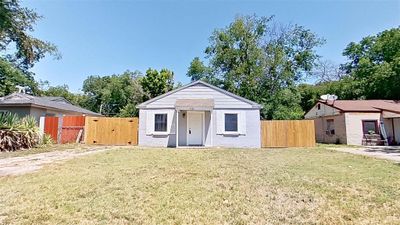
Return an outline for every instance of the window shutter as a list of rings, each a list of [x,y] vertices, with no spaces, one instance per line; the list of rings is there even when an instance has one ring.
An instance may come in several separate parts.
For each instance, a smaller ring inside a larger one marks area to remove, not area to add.
[[[146,111],[146,135],[151,135],[154,131],[154,113],[151,111]]]
[[[217,134],[223,134],[224,132],[224,120],[225,120],[224,116],[224,112],[222,111],[216,111],[216,116],[217,130]]]
[[[172,111],[168,111],[167,116],[167,134],[168,132],[170,134],[175,133],[176,120],[174,124],[173,120],[174,122],[174,113],[176,112]]]
[[[240,111],[238,114],[238,130],[239,134],[241,134],[245,135],[246,133],[246,111]]]

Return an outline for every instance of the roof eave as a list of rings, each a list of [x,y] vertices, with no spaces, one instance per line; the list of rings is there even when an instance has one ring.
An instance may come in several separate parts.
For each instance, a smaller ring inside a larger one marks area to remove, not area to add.
[[[198,84],[202,84],[208,87],[221,92],[227,95],[247,103],[248,104],[249,104],[254,108],[259,109],[263,108],[261,105],[248,99],[242,97],[225,90],[200,80],[198,80],[193,82],[176,89],[151,99],[136,106],[136,108],[141,109],[145,109],[148,104],[167,96],[194,85]]]

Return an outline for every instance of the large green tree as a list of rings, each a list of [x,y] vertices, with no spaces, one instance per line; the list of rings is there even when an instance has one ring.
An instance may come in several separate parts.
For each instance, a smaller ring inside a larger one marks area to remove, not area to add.
[[[296,85],[306,73],[310,73],[318,56],[315,52],[315,48],[325,42],[313,33],[301,26],[295,25],[284,26],[275,22],[272,17],[238,16],[229,26],[214,31],[210,38],[210,45],[205,49],[206,56],[209,60],[209,66],[204,66],[200,59],[194,59],[189,68],[188,74],[192,79],[201,79],[205,77],[221,87],[229,91],[262,104],[264,108],[261,112],[262,119],[288,119],[301,118],[303,112],[300,106],[300,96],[296,91]]]
[[[363,38],[359,43],[350,43],[343,52],[343,55],[348,57],[349,61],[342,66],[346,71],[354,80],[354,87],[361,93],[360,98],[373,99],[377,99],[381,98],[386,99],[400,99],[400,28],[394,28],[382,32],[376,35]]]
[[[30,35],[34,30],[34,25],[40,17],[37,13],[30,9],[21,6],[19,0],[0,0],[0,50],[3,54],[4,57],[14,63],[19,68],[24,70],[28,69],[47,54],[51,54],[59,57],[56,46],[48,42],[36,38]],[[9,52],[4,51],[11,45],[15,46],[15,51]]]
[[[188,69],[187,76],[191,78],[191,81],[203,80],[209,83],[216,83],[211,79],[213,78],[212,73],[212,69],[209,67],[205,65],[203,61],[201,61],[199,57],[195,57],[190,64],[190,65]]]
[[[38,84],[34,79],[32,75],[28,73],[24,73],[19,69],[13,66],[12,64],[5,60],[0,58],[0,96],[2,96],[7,95],[16,91],[16,87],[17,85],[22,86],[26,86],[30,87],[33,93],[38,93]]]
[[[53,86],[49,86],[45,88],[42,87],[42,89],[39,93],[43,96],[47,96],[62,97],[69,101],[71,103],[75,105],[84,105],[87,101],[87,96],[82,94],[77,94],[70,92],[68,85],[63,85]]]
[[[147,98],[143,100],[145,100],[156,97],[169,91],[173,89],[174,87],[174,73],[171,71],[167,69],[161,69],[160,72],[154,69],[149,68],[146,72],[145,76],[141,79],[141,84],[143,89],[146,94],[147,92]]]
[[[27,86],[31,88],[34,94],[38,94],[38,85],[33,78],[33,73],[29,72],[29,69],[37,62],[47,54],[49,54],[59,58],[60,56],[55,45],[45,41],[43,41],[32,36],[34,30],[34,26],[37,20],[41,18],[37,13],[30,9],[21,6],[19,0],[1,0],[0,3],[0,95],[7,95],[14,91],[16,85]]]
[[[84,82],[82,89],[87,96],[86,102],[81,103],[81,105],[91,110],[110,116],[137,116],[138,112],[136,108],[136,105],[142,102],[146,95],[140,84],[140,80],[141,79],[140,73],[127,71],[119,75],[118,74],[109,76],[89,76]]]

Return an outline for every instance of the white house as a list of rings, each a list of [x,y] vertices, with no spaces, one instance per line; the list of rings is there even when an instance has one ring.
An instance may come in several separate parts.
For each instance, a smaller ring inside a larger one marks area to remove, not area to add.
[[[169,147],[200,146],[215,147],[256,148],[260,148],[260,105],[254,102],[226,91],[202,81],[196,81],[145,102],[139,105],[139,146],[146,146]]]

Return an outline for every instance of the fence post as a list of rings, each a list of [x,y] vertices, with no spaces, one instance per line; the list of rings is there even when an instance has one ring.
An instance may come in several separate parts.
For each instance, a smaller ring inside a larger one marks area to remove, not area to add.
[[[39,120],[39,130],[40,140],[41,142],[43,138],[45,133],[44,134],[45,121],[45,117],[43,116],[41,116]]]
[[[58,117],[58,124],[57,139],[57,143],[60,144],[61,144],[61,137],[63,122],[63,114],[60,113]]]

